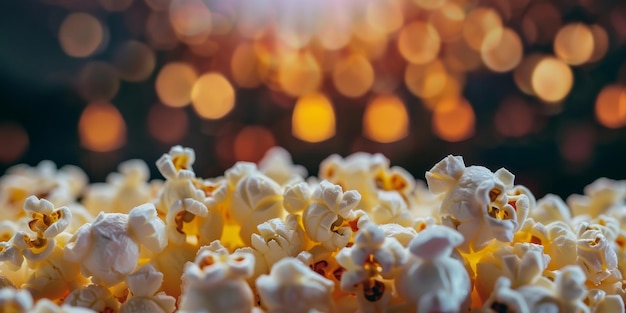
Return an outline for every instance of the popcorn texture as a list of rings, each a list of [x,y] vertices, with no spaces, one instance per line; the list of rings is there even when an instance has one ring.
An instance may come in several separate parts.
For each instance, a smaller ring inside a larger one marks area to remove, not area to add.
[[[426,172],[425,181],[416,179],[380,154],[356,153],[345,158],[333,154],[321,163],[319,177],[308,177],[304,167],[295,164],[287,151],[276,146],[258,163],[238,162],[220,177],[202,178],[194,173],[195,152],[188,147],[174,146],[155,163],[164,180],[149,180],[148,166],[141,160],[124,161],[103,183],[89,183],[81,168],[67,166],[58,170],[50,161],[35,166],[17,165],[0,178],[0,212],[7,217],[0,222],[0,312],[118,312],[129,313],[166,312],[507,312],[624,312],[626,253],[626,182],[600,178],[588,186],[582,195],[573,195],[565,199],[549,194],[538,200],[526,186],[514,184],[514,175],[504,168],[493,171],[481,166],[467,166],[461,156],[447,156]]]

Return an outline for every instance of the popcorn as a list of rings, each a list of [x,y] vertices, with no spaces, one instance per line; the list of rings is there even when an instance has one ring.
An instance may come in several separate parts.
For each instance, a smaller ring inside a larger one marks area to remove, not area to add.
[[[157,271],[150,265],[145,265],[127,277],[127,284],[130,291],[130,296],[121,306],[120,313],[139,313],[143,312],[168,313],[174,312],[176,305],[176,299],[167,295],[163,292],[157,292],[160,287],[163,280],[163,274]]]
[[[314,241],[319,242],[328,249],[332,250],[344,247],[349,242],[352,232],[349,223],[355,219],[355,215],[353,211],[359,203],[361,198],[358,192],[352,190],[344,193],[339,185],[334,185],[327,181],[322,181],[318,187],[312,194],[310,203],[303,213],[303,220],[304,228],[308,236]]]
[[[180,301],[179,312],[248,312],[252,310],[254,297],[252,291],[244,279],[253,274],[254,259],[250,254],[242,253],[229,254],[219,241],[214,242],[200,249],[194,262],[187,263],[183,276],[183,293]]]
[[[133,216],[132,220],[141,219],[134,216],[149,215],[156,216],[156,208],[151,204],[145,204],[131,210],[128,215],[119,213],[100,213],[92,224],[86,224],[77,230],[64,249],[66,259],[73,262],[81,263],[81,272],[87,277],[91,276],[94,283],[111,286],[123,281],[133,270],[137,265],[139,257],[139,245],[143,242],[147,242],[146,248],[156,250],[152,252],[160,252],[164,247],[159,244],[164,241],[157,239],[152,241],[151,237],[159,236],[153,232],[163,228],[158,226],[154,227],[145,227],[145,224],[129,224],[129,216]],[[155,224],[162,223],[157,219],[153,219]]]
[[[469,307],[471,282],[463,263],[449,256],[454,248],[463,242],[463,235],[452,229],[445,227],[432,227],[426,229],[413,239],[409,246],[409,250],[412,255],[405,267],[395,276],[395,287],[398,293],[416,308],[418,312],[460,312],[467,311]]]
[[[9,287],[0,288],[0,308],[4,312],[15,312],[22,313],[30,312],[33,305],[33,301],[32,297],[28,291],[24,290],[17,290],[13,288]]]
[[[401,244],[393,238],[385,237],[384,232],[373,223],[366,223],[359,231],[355,237],[355,241],[353,247],[346,247],[340,250],[336,257],[337,262],[345,269],[341,277],[341,289],[348,292],[356,292],[360,311],[385,311],[391,296],[391,284],[382,279],[391,278],[391,274],[406,262],[408,257],[407,252]]]
[[[307,175],[307,171],[305,167],[293,164],[292,158],[288,151],[280,147],[273,147],[267,151],[262,160],[259,161],[258,167],[261,172],[282,186],[290,185],[296,182],[302,181]]]
[[[514,184],[514,175],[503,168],[493,172],[481,166],[465,166],[462,157],[448,156],[426,172],[426,184],[399,167],[389,167],[389,160],[379,154],[356,153],[347,157],[331,156],[321,164],[319,177],[308,177],[303,167],[294,165],[288,152],[280,148],[272,148],[258,165],[240,161],[218,178],[200,178],[193,172],[194,150],[176,145],[156,162],[166,181],[149,181],[149,171],[143,160],[124,161],[105,183],[88,185],[82,170],[72,167],[57,168],[52,162],[43,162],[35,168],[23,165],[12,168],[0,181],[0,215],[7,217],[0,221],[0,311],[40,312],[218,312],[465,312],[471,307],[473,312],[623,312],[626,299],[626,226],[626,181],[600,179],[586,187],[584,195],[568,197],[566,202],[550,193],[538,201],[528,188]],[[86,190],[81,204],[75,201]]]
[[[258,225],[257,227],[259,234],[252,234],[251,243],[252,247],[261,253],[268,264],[274,264],[281,259],[288,257],[296,257],[305,247],[305,241],[304,232],[299,223],[299,216],[295,215],[288,215],[285,222],[277,218],[272,219]]]
[[[66,297],[63,303],[70,306],[87,308],[97,312],[116,312],[119,310],[120,304],[113,296],[111,292],[105,286],[90,284],[88,286],[74,290]]]
[[[263,275],[256,280],[256,285],[258,289],[262,305],[267,308],[270,312],[282,312],[305,313],[314,311],[323,312],[333,311],[333,302],[331,296],[334,286],[333,282],[317,274],[308,267],[296,259],[292,258],[284,258],[273,265],[270,275]]]
[[[515,203],[509,203],[506,191],[512,187],[514,176],[504,168],[500,169],[494,173],[484,167],[478,166],[465,167],[462,157],[450,155],[435,165],[431,170],[426,173],[426,177],[431,193],[445,195],[440,208],[440,215],[442,223],[459,231],[465,239],[463,245],[458,248],[464,251],[474,251],[482,249],[494,238],[500,241],[509,242],[513,240],[513,235],[519,228],[526,217],[523,213],[529,207],[528,198],[522,195]],[[518,207],[525,209],[518,212]]]

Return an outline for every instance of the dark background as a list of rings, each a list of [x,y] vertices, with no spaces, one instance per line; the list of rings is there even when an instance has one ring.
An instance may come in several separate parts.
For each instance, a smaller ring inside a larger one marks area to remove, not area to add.
[[[401,83],[396,93],[406,102],[410,117],[410,134],[405,139],[391,144],[374,143],[361,136],[362,99],[338,98],[335,102],[337,121],[337,135],[328,141],[314,144],[297,140],[290,135],[291,108],[275,104],[280,101],[293,104],[296,100],[286,96],[278,99],[263,87],[250,90],[237,90],[237,107],[226,118],[216,121],[202,121],[188,106],[189,133],[179,144],[195,148],[197,159],[194,167],[200,177],[220,176],[235,161],[226,149],[233,138],[224,129],[239,129],[246,124],[262,125],[273,131],[277,143],[291,152],[295,162],[307,166],[311,175],[317,175],[317,167],[324,158],[333,153],[345,156],[355,151],[382,152],[391,160],[391,164],[406,167],[416,178],[424,179],[424,172],[447,154],[462,155],[468,165],[483,165],[493,170],[504,166],[516,175],[516,182],[527,185],[539,198],[549,192],[565,197],[573,193],[582,193],[583,187],[599,177],[626,179],[626,132],[625,128],[609,129],[599,124],[594,118],[594,102],[601,88],[612,83],[624,83],[626,12],[618,16],[617,21],[607,19],[610,13],[617,8],[623,12],[624,3],[617,1],[597,1],[598,11],[590,14],[582,5],[563,5],[562,20],[605,24],[610,36],[610,50],[600,62],[574,68],[574,87],[563,103],[556,107],[547,106],[519,92],[510,73],[500,74],[484,71],[468,73],[463,94],[473,105],[476,115],[476,128],[474,136],[464,141],[452,143],[439,139],[431,132],[430,115]],[[154,90],[155,71],[147,81],[140,83],[122,82],[118,93],[112,102],[120,111],[127,124],[127,144],[119,150],[103,153],[90,152],[81,147],[77,131],[78,119],[86,104],[79,96],[73,83],[75,74],[89,60],[111,58],[111,52],[107,50],[86,59],[78,59],[65,55],[59,45],[54,24],[69,12],[65,8],[31,0],[3,1],[0,13],[0,123],[16,123],[26,130],[29,140],[28,148],[18,159],[0,164],[0,173],[16,163],[35,165],[46,158],[59,164],[75,164],[83,167],[93,181],[102,181],[121,161],[132,158],[142,158],[151,166],[153,178],[161,178],[154,166],[156,159],[171,147],[150,137],[145,120],[149,108],[158,100]],[[506,138],[495,132],[493,122],[494,112],[503,99],[513,94],[531,103],[535,116],[532,133],[520,138]],[[123,13],[104,12],[98,15],[110,30],[110,46],[129,38],[142,38],[125,28]],[[181,56],[184,47],[165,52],[157,51],[157,66]],[[532,51],[551,52],[551,46],[527,47],[525,53]],[[0,142],[0,149],[8,149],[6,140]],[[142,1],[136,0],[134,5],[143,6]]]

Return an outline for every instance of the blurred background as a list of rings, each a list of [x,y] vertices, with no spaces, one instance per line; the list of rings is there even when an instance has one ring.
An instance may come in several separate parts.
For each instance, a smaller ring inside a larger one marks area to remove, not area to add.
[[[600,177],[626,179],[626,2],[620,0],[22,0],[4,1],[0,16],[0,173],[19,162],[34,165],[44,159],[81,166],[93,181],[101,181],[124,160],[140,157],[151,166],[153,178],[160,178],[153,163],[175,143],[196,149],[195,173],[202,177],[218,176],[239,160],[258,161],[269,147],[280,145],[291,153],[295,162],[307,166],[310,175],[317,175],[319,163],[333,152],[344,156],[357,151],[380,152],[422,180],[426,171],[448,154],[463,155],[466,164],[484,165],[493,170],[504,166],[516,175],[516,182],[527,185],[539,198],[549,192],[566,197]]]

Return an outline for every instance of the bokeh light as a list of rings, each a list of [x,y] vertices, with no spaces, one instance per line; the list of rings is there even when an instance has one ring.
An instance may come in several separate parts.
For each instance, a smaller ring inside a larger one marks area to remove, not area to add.
[[[526,102],[519,98],[515,97],[508,98],[510,99],[505,99],[496,111],[494,115],[493,123],[497,132],[504,136],[509,137],[519,138],[529,134],[532,130],[534,122],[534,114],[530,106]]]
[[[403,57],[409,62],[417,64],[423,64],[432,61],[439,53],[441,42],[439,35],[434,27],[428,23],[420,21],[413,21],[403,27],[398,36],[398,48]]]
[[[11,122],[0,122],[0,148],[0,163],[10,164],[18,160],[25,153],[29,146],[29,137],[25,129],[21,125]]]
[[[429,20],[430,24],[435,28],[440,37],[443,42],[448,42],[456,40],[461,36],[465,19],[465,12],[459,4],[452,2],[446,2],[442,7],[432,13]]]
[[[87,13],[70,13],[63,21],[59,29],[58,37],[61,47],[66,54],[73,57],[87,57],[95,53],[105,41],[105,32],[100,21],[93,16]]]
[[[604,126],[610,128],[620,128],[626,126],[626,87],[620,85],[612,84],[604,87],[598,95],[595,104],[595,115],[597,120]]]
[[[590,28],[586,25],[582,23],[573,23],[563,26],[557,33],[554,43],[554,52],[558,58],[571,65],[580,65],[590,60],[594,49],[594,36]]]
[[[506,72],[514,69],[520,62],[522,58],[523,48],[521,40],[516,32],[509,28],[505,28],[503,31],[495,30],[488,33],[481,48],[481,58],[485,65],[491,70],[495,72]]]
[[[235,104],[235,92],[229,81],[221,73],[208,73],[203,75],[197,80],[193,86],[191,96],[193,107],[200,117],[207,119],[218,119],[223,117],[231,111]]]
[[[115,106],[109,103],[91,103],[85,108],[80,117],[78,127],[78,131],[81,145],[87,149],[96,152],[109,152],[121,148],[126,142],[126,124],[122,116]]]
[[[202,0],[172,0],[169,9],[169,16],[173,29],[180,39],[188,43],[198,43],[203,41],[210,34],[212,25],[211,12]]]
[[[149,134],[159,141],[166,144],[174,144],[178,143],[187,135],[189,126],[188,117],[186,111],[180,108],[172,108],[158,104],[151,107],[147,117],[147,123]]]
[[[593,36],[593,52],[590,58],[589,57],[589,62],[596,62],[602,59],[606,54],[609,48],[609,40],[608,35],[605,29],[599,25],[595,24],[590,26],[591,31]]]
[[[409,118],[403,101],[398,97],[390,95],[379,95],[372,100],[367,106],[364,113],[363,122],[363,132],[366,137],[374,141],[385,143],[395,142],[407,136],[409,124]]]
[[[570,67],[562,61],[553,57],[545,57],[538,62],[532,73],[531,82],[532,88],[539,98],[547,102],[558,102],[562,100],[567,96],[571,89],[573,84],[573,73]]]
[[[304,52],[300,53],[290,53],[280,60],[278,71],[278,81],[283,90],[289,95],[296,97],[317,91],[322,81],[322,75],[320,67],[316,59],[309,52]]]
[[[158,50],[169,50],[175,48],[179,42],[171,23],[169,21],[169,14],[166,12],[150,12],[150,13],[146,21],[146,34],[147,40],[151,47]]]
[[[333,69],[332,76],[333,83],[336,89],[343,95],[349,97],[359,97],[366,93],[371,87],[374,81],[374,71],[370,63],[363,55],[357,54],[351,54],[338,60]]]
[[[119,77],[123,80],[131,82],[140,82],[148,79],[154,70],[156,65],[156,57],[153,50],[145,44],[141,42],[133,40],[129,40],[121,44],[116,51],[113,62],[117,70]]]
[[[432,127],[435,134],[442,139],[451,142],[455,142],[464,140],[469,138],[473,135],[475,126],[475,115],[472,107],[467,100],[459,97],[449,97],[444,99],[443,99],[435,106],[432,117]]]
[[[463,37],[470,47],[476,51],[480,51],[486,38],[490,33],[494,36],[500,36],[503,29],[502,20],[496,11],[491,8],[485,7],[479,7],[469,12],[466,18],[463,30]]]
[[[244,128],[236,135],[233,146],[235,160],[240,161],[257,162],[261,160],[267,151],[272,147],[276,145],[275,139],[272,133],[268,129],[261,126],[248,126]]]
[[[335,135],[335,114],[332,103],[325,95],[318,93],[314,93],[299,98],[293,110],[292,121],[292,132],[293,136],[303,141],[315,143],[327,140]]]
[[[230,66],[234,82],[239,86],[243,88],[254,88],[259,86],[262,82],[259,72],[259,61],[257,57],[253,46],[247,42],[243,42],[237,46],[232,56]]]
[[[162,67],[155,82],[156,92],[161,102],[166,105],[172,107],[182,107],[188,105],[191,101],[192,89],[198,78],[198,76],[194,68],[189,64],[181,62],[171,62]]]
[[[446,69],[443,63],[439,60],[436,60],[428,64],[423,65],[413,64],[409,64],[406,69],[404,77],[405,83],[408,89],[415,95],[422,98],[429,98],[440,94],[445,88],[448,77]]]

